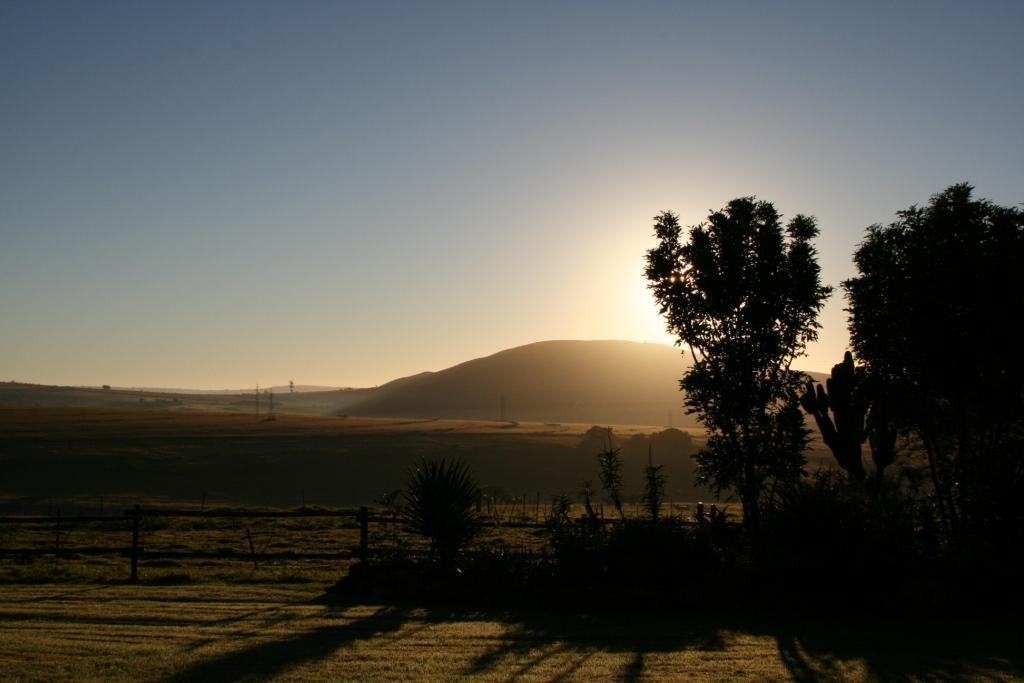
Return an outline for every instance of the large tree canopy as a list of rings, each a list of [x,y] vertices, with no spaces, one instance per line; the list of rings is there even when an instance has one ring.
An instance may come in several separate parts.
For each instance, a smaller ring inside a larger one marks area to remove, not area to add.
[[[1024,293],[1024,215],[1019,209],[998,206],[989,201],[972,199],[972,186],[959,183],[932,197],[928,205],[899,212],[893,224],[870,226],[854,257],[858,275],[843,283],[849,302],[851,342],[879,387],[897,400],[891,403],[904,429],[920,435],[929,458],[939,504],[952,541],[986,528],[995,530],[1010,507],[1006,502],[1021,491],[1024,475],[1021,454],[1021,417],[1024,412],[1024,365],[1020,361],[1020,308]]]
[[[656,216],[654,230],[660,244],[648,252],[645,276],[670,330],[693,356],[693,364],[681,382],[688,409],[697,415],[710,432],[706,448],[698,454],[698,475],[719,491],[732,488],[740,495],[748,525],[757,525],[759,499],[770,480],[793,480],[801,473],[807,436],[797,396],[803,375],[790,370],[791,363],[817,335],[817,315],[832,289],[821,285],[815,249],[810,241],[819,233],[813,218],[797,214],[784,228],[773,204],[748,197],[732,200],[723,210],[711,213],[706,222],[690,228],[686,240],[676,214],[666,212]]]

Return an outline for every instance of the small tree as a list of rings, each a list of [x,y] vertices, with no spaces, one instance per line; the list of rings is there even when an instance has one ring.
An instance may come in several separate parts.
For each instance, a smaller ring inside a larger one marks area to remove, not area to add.
[[[691,227],[685,242],[677,215],[666,211],[655,218],[654,233],[660,243],[647,253],[645,276],[670,330],[690,352],[693,362],[681,381],[688,411],[696,414],[709,432],[707,444],[697,455],[699,481],[710,484],[717,494],[732,489],[740,496],[747,529],[756,532],[759,524],[759,502],[770,481],[794,481],[802,472],[807,435],[798,396],[804,374],[790,370],[791,363],[817,335],[817,315],[832,289],[821,285],[815,249],[810,241],[819,233],[813,218],[797,214],[784,229],[773,204],[749,197],[732,200],[723,210],[711,213],[707,222]]]
[[[663,465],[654,465],[651,451],[649,447],[648,454],[648,463],[644,471],[644,484],[643,501],[649,517],[655,525],[659,520],[665,493],[666,478],[662,471]]]
[[[622,503],[622,489],[623,485],[621,448],[614,447],[611,434],[611,428],[607,428],[607,445],[602,451],[598,453],[599,475],[602,487],[606,492],[611,502],[618,512],[622,520],[626,519]]]

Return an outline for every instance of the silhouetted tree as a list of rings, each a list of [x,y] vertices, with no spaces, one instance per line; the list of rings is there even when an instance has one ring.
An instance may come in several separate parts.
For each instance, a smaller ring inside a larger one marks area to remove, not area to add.
[[[843,283],[849,302],[851,340],[860,360],[888,390],[892,419],[921,436],[948,539],[956,543],[982,529],[1011,528],[1024,482],[1021,417],[1024,412],[1024,366],[1020,359],[1020,302],[1024,297],[1024,214],[1017,208],[1000,207],[988,201],[972,199],[972,186],[958,183],[933,196],[926,207],[913,206],[897,213],[897,220],[887,226],[871,225],[854,258],[859,275]]]
[[[605,448],[598,453],[599,475],[602,487],[606,492],[611,502],[618,512],[621,518],[626,519],[622,503],[622,490],[623,486],[621,448],[613,446],[612,431],[610,427],[606,429],[607,440]]]
[[[798,214],[784,228],[773,204],[749,197],[732,200],[723,210],[711,213],[706,223],[691,227],[685,242],[677,215],[666,211],[655,218],[654,230],[660,244],[647,253],[645,276],[671,331],[693,356],[693,363],[680,382],[689,412],[695,413],[708,430],[707,445],[697,455],[699,478],[720,493],[729,488],[739,493],[748,530],[756,531],[759,523],[759,500],[772,480],[795,480],[802,471],[807,436],[798,396],[804,374],[789,370],[791,363],[817,335],[817,314],[832,290],[821,285],[815,249],[810,241],[819,233],[813,218]]]
[[[665,494],[666,478],[662,471],[663,465],[654,465],[651,449],[648,453],[648,462],[644,472],[644,487],[643,496],[644,506],[652,522],[656,524],[659,519]]]

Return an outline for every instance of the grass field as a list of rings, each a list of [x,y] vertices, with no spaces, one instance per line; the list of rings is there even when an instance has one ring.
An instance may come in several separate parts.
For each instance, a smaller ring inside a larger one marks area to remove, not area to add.
[[[585,614],[524,608],[511,611],[325,603],[323,590],[344,574],[348,561],[290,560],[253,564],[245,558],[249,537],[265,551],[330,551],[354,545],[359,531],[351,519],[257,519],[143,518],[142,544],[151,551],[188,549],[239,554],[232,559],[198,560],[141,559],[141,584],[125,585],[128,560],[120,555],[18,558],[0,561],[0,680],[441,680],[464,676],[490,680],[954,680],[1024,680],[1024,645],[1019,624],[993,621],[930,622],[916,616],[905,621],[815,620],[792,616],[641,613]],[[65,513],[116,514],[133,502],[195,507],[206,493],[210,504],[357,504],[401,485],[405,471],[420,456],[458,455],[472,464],[482,485],[497,484],[516,494],[575,488],[581,479],[593,475],[594,453],[580,442],[589,425],[287,416],[259,422],[250,415],[52,407],[0,409],[1,507],[20,512],[63,509]],[[65,526],[61,547],[126,547],[131,537],[127,519]],[[0,547],[47,547],[55,541],[53,528],[7,525],[0,529]],[[502,529],[493,540],[524,546],[543,544],[542,531]],[[409,539],[378,528],[371,532],[371,545],[408,544]],[[689,476],[689,454],[676,458],[669,482]],[[620,427],[622,438],[642,437],[657,428]],[[502,511],[514,517],[539,509],[529,504]],[[643,463],[626,459],[629,472]]]
[[[198,504],[205,496],[210,503],[256,506],[342,505],[365,504],[403,485],[409,468],[422,457],[460,457],[471,465],[481,486],[501,487],[510,494],[545,497],[560,491],[578,492],[583,479],[597,476],[593,448],[580,446],[589,425],[441,420],[416,420],[282,415],[272,422],[249,414],[52,407],[0,407],[0,505],[17,512],[86,511],[94,515],[102,505],[124,507],[139,500]],[[661,450],[655,455],[665,464],[670,496],[676,500],[693,500],[693,464],[688,452]],[[626,458],[627,489],[639,489],[647,452],[645,446]],[[658,427],[618,426],[615,433],[625,440],[658,431]]]
[[[323,604],[322,585],[75,586],[65,585],[4,586],[0,594],[0,678],[7,680],[442,680],[464,675],[489,680],[580,680],[619,679],[676,680],[1023,680],[1024,644],[1018,627],[996,622],[907,622],[826,621],[787,617],[774,618],[626,613],[595,615],[530,610],[478,611],[431,607]]]
[[[55,407],[0,407],[0,511],[25,513],[72,512],[96,514],[103,505],[123,508],[135,502],[198,503],[285,507],[370,504],[384,493],[403,487],[408,469],[422,457],[459,457],[471,465],[480,486],[504,489],[509,495],[548,499],[556,493],[578,494],[584,479],[596,479],[595,443],[584,435],[594,425],[456,420],[429,420],[283,415],[272,421],[242,413]],[[709,491],[695,487],[692,454],[704,441],[703,431],[692,428],[653,447],[654,460],[665,467],[667,499],[679,501],[709,500]],[[613,430],[623,446],[625,496],[627,500],[639,496],[650,443],[657,441],[661,427],[617,424]],[[830,459],[816,440],[807,453],[811,469]]]

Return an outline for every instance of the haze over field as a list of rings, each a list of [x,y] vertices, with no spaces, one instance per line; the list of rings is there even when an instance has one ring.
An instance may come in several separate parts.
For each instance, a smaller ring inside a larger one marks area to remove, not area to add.
[[[463,363],[439,372],[423,372],[370,388],[289,392],[280,386],[274,393],[274,412],[319,415],[355,415],[393,417],[532,420],[619,424],[676,424],[693,423],[683,413],[676,384],[685,360],[677,350],[663,345],[622,342],[555,341],[532,344]],[[0,383],[0,405],[91,407],[256,413],[257,407],[254,391],[184,392],[119,388],[69,387]],[[270,411],[270,398],[261,387],[261,413]]]
[[[470,360],[439,372],[423,372],[372,388],[296,392],[274,391],[274,408],[279,413],[426,418],[437,418],[696,427],[698,422],[684,411],[677,381],[688,364],[687,357],[671,346],[619,341],[545,341]],[[254,392],[183,394],[116,389],[109,390],[0,384],[0,405],[35,405],[256,412]],[[269,396],[261,396],[263,413],[269,411]]]

